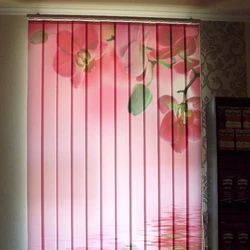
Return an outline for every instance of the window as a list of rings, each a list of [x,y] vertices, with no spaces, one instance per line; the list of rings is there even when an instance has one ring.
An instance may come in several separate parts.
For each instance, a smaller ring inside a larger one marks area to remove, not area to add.
[[[199,26],[152,23],[139,23],[91,22],[29,21],[29,84],[28,107],[28,188],[29,250],[104,249],[201,249],[201,122],[200,99]]]

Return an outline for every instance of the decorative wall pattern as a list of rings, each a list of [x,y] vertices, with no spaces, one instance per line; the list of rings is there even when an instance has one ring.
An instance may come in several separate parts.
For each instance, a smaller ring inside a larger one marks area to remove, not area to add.
[[[203,192],[203,216],[204,238],[204,246],[207,245],[207,225],[208,221],[207,204],[207,160],[206,151],[207,147],[206,130],[206,105],[214,96],[224,96],[247,97],[247,91],[246,66],[245,51],[244,28],[244,23],[230,22],[210,22],[201,22],[200,28],[201,44],[201,77],[202,99],[202,150]]]

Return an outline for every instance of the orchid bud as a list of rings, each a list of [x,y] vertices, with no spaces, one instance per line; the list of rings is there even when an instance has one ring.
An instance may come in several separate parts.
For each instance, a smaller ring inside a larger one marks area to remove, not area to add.
[[[40,30],[32,34],[31,38],[30,39],[32,44],[41,44],[47,42],[48,38],[48,36],[47,32],[43,30]]]
[[[129,100],[128,109],[129,113],[133,114],[135,116],[139,115],[145,111],[149,106],[152,102],[153,96],[149,88],[143,84],[137,84],[134,88]]]

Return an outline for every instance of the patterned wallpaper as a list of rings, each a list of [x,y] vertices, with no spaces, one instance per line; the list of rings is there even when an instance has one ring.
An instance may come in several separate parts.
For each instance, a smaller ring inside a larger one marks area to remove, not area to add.
[[[204,238],[204,246],[207,245],[207,223],[208,219],[207,208],[207,160],[206,151],[207,147],[206,130],[206,104],[215,96],[226,96],[247,97],[247,82],[245,50],[244,23],[230,22],[215,22],[205,21],[200,23],[201,49],[201,67],[202,71],[201,75],[202,103],[203,110],[202,111],[202,133],[203,139],[202,150],[203,190],[203,216]]]

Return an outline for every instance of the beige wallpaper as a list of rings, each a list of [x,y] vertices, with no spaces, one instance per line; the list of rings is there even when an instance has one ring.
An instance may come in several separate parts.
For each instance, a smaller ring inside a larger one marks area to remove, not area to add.
[[[245,32],[246,48],[246,62],[247,64],[246,63],[247,69],[247,94],[249,98],[250,96],[250,23],[245,23]]]
[[[202,196],[203,205],[204,245],[207,245],[207,223],[208,219],[207,206],[207,160],[206,151],[207,147],[206,128],[206,104],[215,96],[233,96],[238,97],[243,96],[243,97],[247,96],[247,76],[246,68],[244,23],[216,22],[202,22],[200,27],[201,37],[201,58],[202,80],[201,84],[202,86],[202,105],[203,109],[202,116],[202,125],[203,139],[202,152],[203,162],[202,166],[203,174],[203,198]]]

